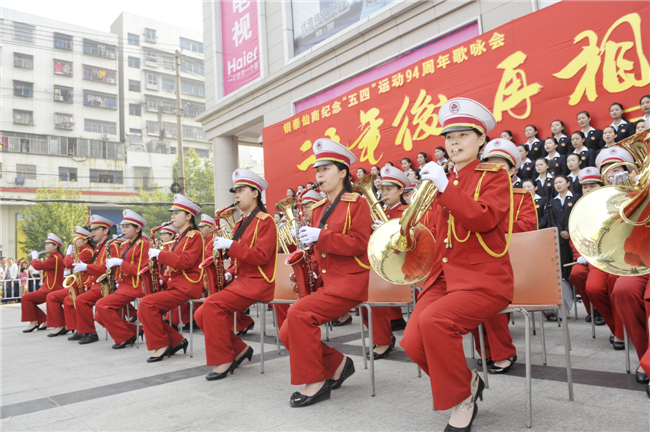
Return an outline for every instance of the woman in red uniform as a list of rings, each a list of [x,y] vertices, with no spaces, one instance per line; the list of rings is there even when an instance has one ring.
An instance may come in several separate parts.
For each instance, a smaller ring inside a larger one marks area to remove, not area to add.
[[[484,384],[479,375],[467,368],[462,343],[462,336],[501,311],[511,302],[514,288],[513,270],[507,253],[514,214],[510,175],[501,165],[480,163],[478,159],[479,150],[485,143],[485,134],[493,128],[496,122],[490,111],[482,105],[470,99],[456,98],[448,101],[441,107],[439,117],[443,125],[441,135],[445,136],[447,152],[454,155],[455,166],[447,175],[439,165],[429,164],[423,169],[423,179],[432,181],[439,192],[433,203],[435,223],[434,236],[437,240],[434,253],[434,266],[425,283],[407,326],[401,343],[409,357],[419,365],[430,377],[435,410],[453,409],[447,431],[469,431],[477,410],[476,399],[482,396]],[[511,217],[508,226],[503,223],[509,212]]]
[[[145,296],[139,303],[138,316],[142,324],[146,337],[147,348],[155,353],[146,361],[150,363],[161,361],[167,356],[171,356],[182,349],[185,353],[189,344],[185,338],[162,318],[168,311],[181,305],[191,299],[197,299],[201,297],[204,285],[203,280],[204,271],[199,269],[199,265],[205,257],[205,252],[202,237],[196,226],[195,215],[203,209],[181,194],[175,194],[173,206],[168,210],[172,212],[171,218],[172,225],[178,229],[180,233],[179,239],[168,252],[157,249],[149,249],[149,259],[157,258],[159,263],[171,267],[167,289]]]
[[[327,198],[312,206],[311,226],[300,228],[298,235],[304,244],[313,244],[312,262],[321,286],[317,291],[300,299],[290,307],[287,318],[280,331],[280,337],[285,347],[290,351],[291,381],[293,385],[305,385],[304,389],[291,395],[290,404],[293,408],[307,406],[329,398],[332,389],[338,389],[344,381],[354,373],[354,363],[338,351],[321,342],[321,332],[319,326],[335,319],[367,299],[370,268],[366,250],[372,229],[372,222],[368,204],[358,194],[352,193],[350,167],[357,159],[345,146],[329,139],[322,138],[315,141],[313,148],[316,159],[316,179]]]
[[[163,245],[161,250],[165,251],[169,251],[173,246],[172,240],[178,240],[180,234],[177,228],[172,225],[167,225],[160,230],[160,238],[162,243],[168,243],[170,244]],[[168,282],[171,276],[171,268],[163,265],[158,262],[160,269],[160,281],[162,290],[167,289]],[[164,319],[168,320],[168,316]]]
[[[40,288],[36,291],[25,294],[22,298],[21,305],[22,316],[21,322],[29,322],[28,328],[22,331],[26,333],[37,329],[41,330],[46,328],[46,315],[37,305],[45,303],[48,295],[53,292],[63,289],[63,284],[64,265],[62,256],[60,250],[63,244],[59,237],[52,233],[49,233],[45,245],[45,252],[49,254],[48,260],[43,261],[39,261],[39,253],[35,251],[30,252],[32,260],[30,264],[35,270],[42,271],[42,283]]]
[[[403,320],[402,309],[399,307],[374,307],[372,311],[373,335],[373,356],[375,360],[381,359],[389,355],[394,348],[395,341],[396,341],[391,324],[392,321],[402,320],[402,325],[400,329],[404,328],[406,323]],[[410,180],[402,171],[394,167],[387,166],[381,169],[382,178],[379,189],[385,206],[385,212],[388,219],[397,219],[401,218],[402,214],[408,207],[405,202],[402,195],[407,186],[410,186]],[[384,223],[379,220],[373,221],[373,229],[376,229]],[[364,307],[362,311],[364,323],[368,326],[367,317],[367,312]],[[365,355],[369,356],[370,352]]]
[[[231,189],[243,217],[236,225],[232,240],[221,237],[215,237],[213,249],[226,249],[232,261],[225,274],[226,288],[208,297],[195,315],[197,323],[205,334],[207,364],[216,366],[206,377],[207,380],[220,380],[236,369],[246,357],[250,361],[254,350],[232,332],[231,327],[233,312],[244,310],[259,301],[267,302],[272,300],[275,287],[275,273],[277,261],[277,229],[273,217],[268,214],[262,200],[262,192],[268,187],[268,183],[251,171],[244,169],[236,169],[232,176],[234,185]]]
[[[509,314],[497,314],[484,323],[485,345],[487,363],[491,366],[488,373],[495,374],[506,374],[517,360],[516,351],[509,329]],[[513,189],[513,208],[514,216],[512,233],[533,231],[537,229],[537,217],[536,208],[533,196],[527,189]],[[483,158],[484,162],[502,165],[511,174],[516,173],[521,161],[521,155],[516,146],[507,140],[501,139],[495,139],[486,145],[483,152]],[[480,346],[478,329],[472,330],[475,340],[476,348],[480,353]],[[508,224],[508,216],[504,220],[504,224]],[[480,358],[477,365],[482,366],[482,362]]]
[[[69,296],[69,289],[64,288],[63,290],[56,291],[47,296],[48,327],[54,327],[52,333],[48,334],[48,337],[55,337],[61,335],[65,335],[70,329],[66,325],[64,310],[64,299]],[[89,238],[92,234],[82,227],[77,226],[75,232],[75,236],[73,240],[77,249],[79,261],[85,263],[89,263],[92,258],[93,252],[93,247],[89,243]],[[64,261],[65,268],[72,269],[74,261],[73,250],[73,245],[68,245],[67,252]],[[82,284],[86,278],[82,276]]]
[[[147,221],[135,212],[127,209],[123,211],[122,232],[127,241],[123,242],[121,246],[120,254],[107,260],[106,266],[114,272],[119,269],[116,279],[118,286],[117,290],[109,295],[98,300],[96,304],[95,318],[98,323],[106,328],[111,337],[115,342],[112,349],[121,349],[134,344],[138,335],[138,329],[136,325],[122,319],[121,312],[124,307],[136,299],[143,297],[144,293],[150,291],[145,287],[150,284],[151,280],[147,275],[139,276],[140,270],[148,265],[149,241],[143,237],[143,228],[147,225]]]

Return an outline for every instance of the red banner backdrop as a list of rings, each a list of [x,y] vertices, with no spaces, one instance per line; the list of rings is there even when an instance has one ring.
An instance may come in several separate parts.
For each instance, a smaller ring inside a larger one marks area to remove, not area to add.
[[[582,109],[590,112],[593,126],[600,129],[610,124],[609,107],[615,101],[624,105],[627,119],[631,121],[643,116],[639,103],[641,96],[650,93],[650,66],[646,55],[650,48],[650,1],[589,2],[566,0],[516,20],[455,47],[425,59],[382,79],[356,88],[328,102],[305,111],[263,130],[265,177],[271,185],[267,193],[267,204],[271,209],[275,202],[286,197],[286,190],[314,180],[312,142],[321,137],[328,137],[348,146],[360,160],[351,168],[354,176],[358,167],[382,166],[389,161],[398,166],[402,157],[410,157],[416,167],[417,152],[425,151],[432,160],[435,147],[445,144],[439,135],[438,109],[446,100],[460,96],[475,99],[490,108],[498,121],[497,126],[489,135],[496,139],[504,129],[512,130],[518,143],[526,141],[523,131],[527,124],[535,124],[542,140],[550,134],[550,123],[556,119],[563,120],[569,132],[580,130],[575,117]]]

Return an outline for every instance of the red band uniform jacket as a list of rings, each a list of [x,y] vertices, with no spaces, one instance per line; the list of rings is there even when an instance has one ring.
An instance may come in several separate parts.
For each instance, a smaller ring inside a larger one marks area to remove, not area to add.
[[[225,270],[233,275],[233,281],[226,286],[225,290],[231,290],[242,296],[264,302],[272,301],[275,287],[275,273],[277,262],[278,243],[277,230],[274,218],[268,214],[260,211],[254,217],[239,240],[233,242],[228,252],[230,259],[230,266]],[[246,221],[243,217],[235,226],[234,232]]]
[[[199,298],[201,297],[204,284],[203,279],[204,271],[199,269],[199,265],[205,258],[205,252],[203,238],[199,231],[188,228],[185,234],[180,236],[173,248],[168,251],[161,251],[157,258],[159,263],[170,267],[170,277],[167,282],[167,289],[177,289],[189,296],[193,298]]]
[[[95,251],[99,250],[99,252],[92,264],[88,264],[86,272],[87,276],[84,280],[86,284],[85,286],[89,288],[99,287],[101,285],[95,280],[106,273],[107,269],[106,265],[107,255],[106,241],[97,246]],[[120,247],[114,241],[110,246],[110,252],[112,258],[120,258]],[[112,273],[117,280],[119,273],[119,268],[113,268]]]
[[[141,237],[131,246],[131,241],[126,241],[122,243],[119,258],[124,259],[119,269],[121,270],[115,280],[119,283],[118,291],[130,296],[137,297],[142,297],[144,294],[143,288],[150,292],[151,279],[148,272],[141,276],[137,274],[144,268],[148,267],[149,258],[148,254],[150,247],[150,243],[145,238]]]
[[[89,264],[92,258],[94,252],[93,248],[89,245],[84,245],[79,252],[79,259],[81,263]],[[73,255],[71,254],[65,256],[63,261],[65,268],[69,269],[73,269],[74,259]],[[82,280],[84,287],[89,286],[88,282],[90,277],[86,272],[82,272]]]
[[[214,293],[217,289],[216,285],[217,281],[216,268],[215,269],[216,259],[212,264],[204,268],[205,272],[203,278],[204,286],[204,290],[208,292],[208,295]],[[204,239],[204,248],[205,250],[204,255],[206,259],[213,255],[213,245],[214,237],[210,236]]]
[[[51,291],[63,289],[64,271],[64,258],[58,250],[49,255],[48,260],[42,261],[36,259],[31,261],[30,264],[34,269],[42,272],[42,287],[44,287]]]
[[[537,221],[537,212],[535,200],[531,192],[526,189],[513,189],[513,208],[514,212],[513,229],[512,233],[517,233],[533,231],[538,228]],[[504,221],[505,230],[508,230],[509,217],[509,213]]]

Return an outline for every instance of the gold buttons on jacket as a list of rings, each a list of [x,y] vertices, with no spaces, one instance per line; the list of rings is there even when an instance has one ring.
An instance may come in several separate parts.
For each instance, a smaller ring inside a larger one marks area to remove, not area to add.
[[[326,269],[324,269],[323,268],[322,273],[326,273]]]
[[[321,252],[321,257],[324,258],[327,256],[325,252]]]
[[[442,260],[443,263],[447,263],[448,262],[448,258],[444,257]]]
[[[459,181],[458,180],[454,180],[453,183],[453,185],[457,186],[459,183]]]

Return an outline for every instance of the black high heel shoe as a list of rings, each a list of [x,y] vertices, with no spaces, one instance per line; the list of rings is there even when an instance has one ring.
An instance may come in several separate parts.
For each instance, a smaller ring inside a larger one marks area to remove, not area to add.
[[[470,432],[472,424],[475,418],[478,411],[477,400],[479,399],[483,402],[483,397],[482,395],[485,388],[485,384],[481,377],[477,373],[478,382],[478,386],[476,394],[473,397],[470,403],[474,404],[472,417],[468,425],[462,428],[455,427],[448,424],[443,432]]]
[[[393,351],[396,340],[395,336],[393,334],[392,338],[392,342],[388,347],[383,353],[378,353],[374,352],[374,346],[373,349],[372,353],[373,355],[373,359],[376,360],[382,359],[386,357]],[[368,353],[367,356],[369,358],[370,353]]]
[[[294,392],[291,397],[290,402],[290,407],[303,407],[312,405],[321,401],[330,399],[331,391],[330,381],[325,379],[325,382],[321,388],[312,396],[306,396],[298,392]]]
[[[168,356],[171,351],[172,348],[170,344],[166,349],[164,353],[156,357],[153,356],[148,359],[147,360],[148,363],[158,362],[163,360],[165,356]]]
[[[649,380],[647,373],[643,372],[640,372],[637,367],[637,369],[635,373],[635,379],[638,383],[642,384],[646,384],[650,381]]]
[[[38,329],[39,331],[44,330],[48,329],[47,328],[47,324],[45,323],[41,323],[38,327]]]
[[[252,331],[254,327],[255,323],[254,322],[251,324],[243,330],[238,332],[237,335],[238,337],[241,336],[245,335],[249,332],[247,331]]]
[[[113,345],[112,348],[113,349],[122,349],[126,347],[128,345],[133,346],[136,341],[136,336],[134,336],[122,343]]]
[[[39,326],[38,323],[37,325],[33,327],[30,329],[26,329],[21,332],[25,333],[29,333],[35,331],[33,330],[38,330]]]
[[[244,359],[248,359],[250,363],[251,359],[252,361],[253,352],[254,352],[253,348],[249,346],[243,356],[236,360],[236,367],[239,367],[244,360]]]
[[[354,362],[348,357],[346,357],[346,361],[340,377],[336,380],[332,379],[330,381],[330,387],[332,390],[340,388],[343,382],[348,378],[355,373],[355,369]]]
[[[237,362],[233,361],[228,369],[224,372],[211,372],[205,376],[206,380],[210,381],[219,380],[227,377],[228,374],[234,374],[234,370],[235,370],[237,366]]]
[[[509,365],[505,367],[502,367],[494,365],[487,371],[491,374],[503,374],[507,373],[517,360],[517,356],[516,355],[512,358],[508,359],[509,363]]]
[[[51,333],[46,336],[48,337],[53,337],[65,335],[69,332],[68,331],[64,325],[61,330],[59,332],[55,333]]]
[[[331,321],[331,325],[334,327],[339,327],[352,324],[353,320],[351,315],[344,321],[340,321],[337,319],[333,321]]]
[[[173,355],[182,349],[184,353],[185,354],[189,345],[189,343],[187,339],[183,339],[182,341],[170,350],[169,356]]]

